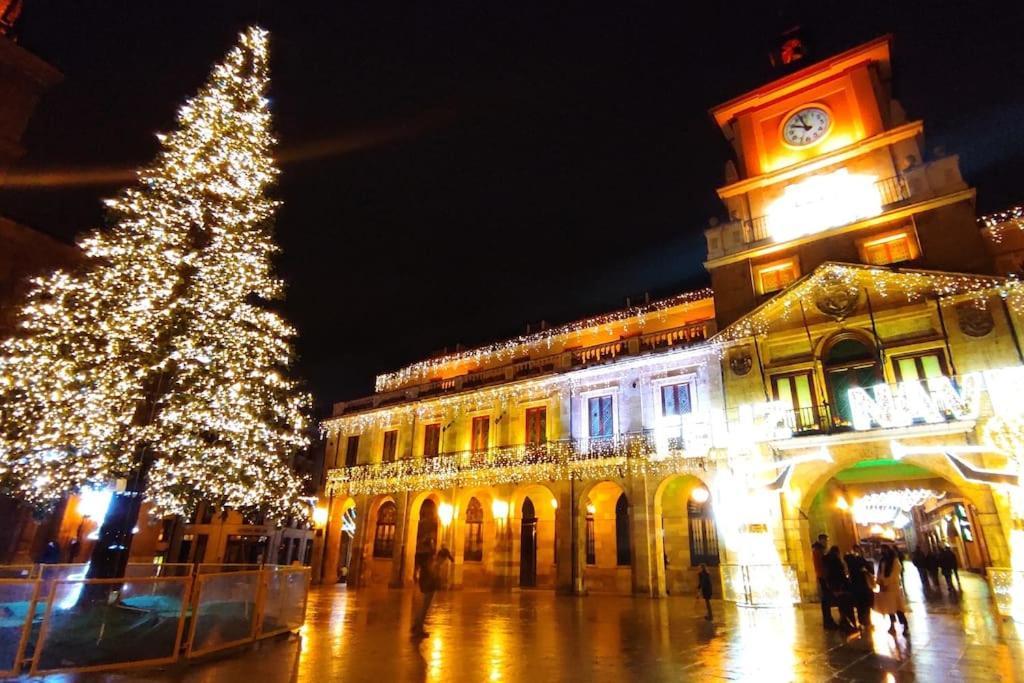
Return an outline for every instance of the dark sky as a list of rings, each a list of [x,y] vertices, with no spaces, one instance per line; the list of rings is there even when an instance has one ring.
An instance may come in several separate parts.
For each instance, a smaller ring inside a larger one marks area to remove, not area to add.
[[[623,305],[626,296],[663,295],[705,284],[703,226],[722,211],[714,193],[730,151],[707,114],[708,108],[772,77],[766,52],[780,30],[801,22],[819,58],[889,31],[895,35],[895,88],[910,116],[926,120],[927,144],[960,153],[965,176],[979,191],[979,209],[992,211],[1024,198],[1024,46],[1020,3],[864,1],[797,3],[498,2],[477,0],[408,3],[292,0],[175,2],[108,0],[100,2],[26,0],[20,42],[65,72],[65,81],[44,98],[25,138],[29,151],[20,172],[118,170],[146,164],[156,151],[154,132],[170,128],[178,105],[197,88],[246,23],[256,20],[271,31],[274,117],[285,163],[277,194],[283,201],[276,232],[284,251],[278,267],[289,285],[286,313],[300,330],[298,372],[308,380],[321,405],[371,392],[373,376],[457,343],[474,344],[523,332],[528,321],[561,322]],[[0,191],[0,212],[67,240],[102,221],[99,199],[115,192],[118,183]]]

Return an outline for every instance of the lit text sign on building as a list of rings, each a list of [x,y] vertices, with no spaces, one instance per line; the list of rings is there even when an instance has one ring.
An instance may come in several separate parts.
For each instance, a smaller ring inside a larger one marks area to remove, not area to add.
[[[768,232],[775,241],[785,241],[878,215],[882,212],[882,202],[875,176],[849,173],[845,168],[831,173],[812,176],[786,187],[781,197],[768,207],[766,218]]]

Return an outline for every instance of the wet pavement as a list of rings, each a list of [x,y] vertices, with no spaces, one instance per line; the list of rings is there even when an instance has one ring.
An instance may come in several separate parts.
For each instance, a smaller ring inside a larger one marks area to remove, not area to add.
[[[365,591],[348,594],[343,586],[318,587],[310,596],[308,617],[301,636],[268,641],[252,648],[186,666],[116,675],[53,677],[46,680],[218,683],[226,682],[417,681],[663,681],[694,680],[809,681],[842,680],[871,681],[1024,681],[1024,625],[1001,620],[991,609],[983,581],[974,576],[964,576],[965,597],[958,601],[945,596],[924,603],[908,575],[912,603],[909,615],[911,637],[888,635],[888,620],[874,614],[874,632],[847,636],[822,630],[816,603],[787,609],[744,609],[714,601],[715,619],[710,623],[703,620],[703,606],[690,597],[651,598],[615,596],[565,597],[542,591],[486,592],[462,591],[438,594],[428,623],[430,637],[419,641],[409,638],[412,591]]]

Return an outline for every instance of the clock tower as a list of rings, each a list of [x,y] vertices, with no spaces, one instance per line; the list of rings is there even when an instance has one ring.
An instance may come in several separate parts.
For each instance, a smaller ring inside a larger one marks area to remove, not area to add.
[[[720,330],[820,265],[827,261],[976,273],[989,273],[990,261],[975,221],[974,192],[962,179],[957,156],[940,153],[924,155],[924,123],[909,119],[891,93],[891,37],[884,36],[835,56],[807,66],[713,108],[710,113],[734,149],[735,159],[727,164],[725,185],[716,190],[726,207],[730,221],[707,229],[708,258],[705,265],[711,276]]]

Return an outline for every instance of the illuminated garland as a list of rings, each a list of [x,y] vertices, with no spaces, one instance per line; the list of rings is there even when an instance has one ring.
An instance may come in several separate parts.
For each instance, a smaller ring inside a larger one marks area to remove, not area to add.
[[[572,478],[584,480],[678,473],[703,473],[709,464],[706,458],[674,455],[663,459],[652,459],[656,451],[653,441],[648,434],[631,434],[618,439],[598,440],[588,442],[566,441],[550,442],[536,446],[523,445],[492,449],[487,451],[450,454],[431,458],[399,460],[395,462],[334,469],[328,473],[327,490],[328,494],[371,495],[392,492],[478,487],[539,481],[563,481]]]
[[[717,344],[766,334],[771,324],[780,320],[796,321],[800,315],[800,303],[815,300],[818,294],[834,288],[858,290],[871,286],[883,300],[900,295],[909,303],[931,296],[943,298],[961,295],[977,295],[983,299],[989,294],[1002,296],[1016,313],[1024,312],[1024,292],[1016,281],[1001,277],[928,271],[892,269],[858,265],[825,263],[809,276],[712,337],[711,342]],[[805,305],[804,312],[811,311]]]
[[[990,214],[983,216],[978,219],[982,226],[989,231],[993,241],[998,244],[1002,242],[1006,230],[1011,229],[1024,230],[1024,205],[1018,205],[1006,210]]]
[[[109,201],[111,228],[88,235],[79,242],[86,259],[81,270],[38,278],[18,315],[19,335],[0,346],[0,480],[18,495],[32,502],[50,501],[88,486],[135,476],[143,453],[151,462],[144,491],[156,514],[186,513],[201,501],[246,512],[260,508],[275,520],[308,510],[298,500],[303,483],[288,465],[291,454],[305,446],[307,398],[285,374],[292,359],[293,328],[261,302],[282,296],[284,285],[273,273],[271,258],[277,251],[270,226],[277,203],[265,195],[278,173],[273,161],[268,100],[267,33],[250,27],[199,91],[178,111],[176,131],[159,137],[161,150],[153,164],[139,172],[139,182]]]
[[[550,348],[556,337],[573,334],[580,335],[589,329],[605,327],[609,335],[613,335],[615,326],[621,322],[623,334],[628,332],[631,320],[635,318],[637,327],[643,327],[648,315],[660,313],[677,306],[712,298],[713,292],[709,287],[647,304],[636,306],[578,321],[536,333],[522,336],[480,347],[418,362],[394,372],[377,376],[375,386],[376,392],[383,392],[415,382],[428,381],[437,370],[452,363],[470,361],[480,364],[512,358],[544,345]]]

